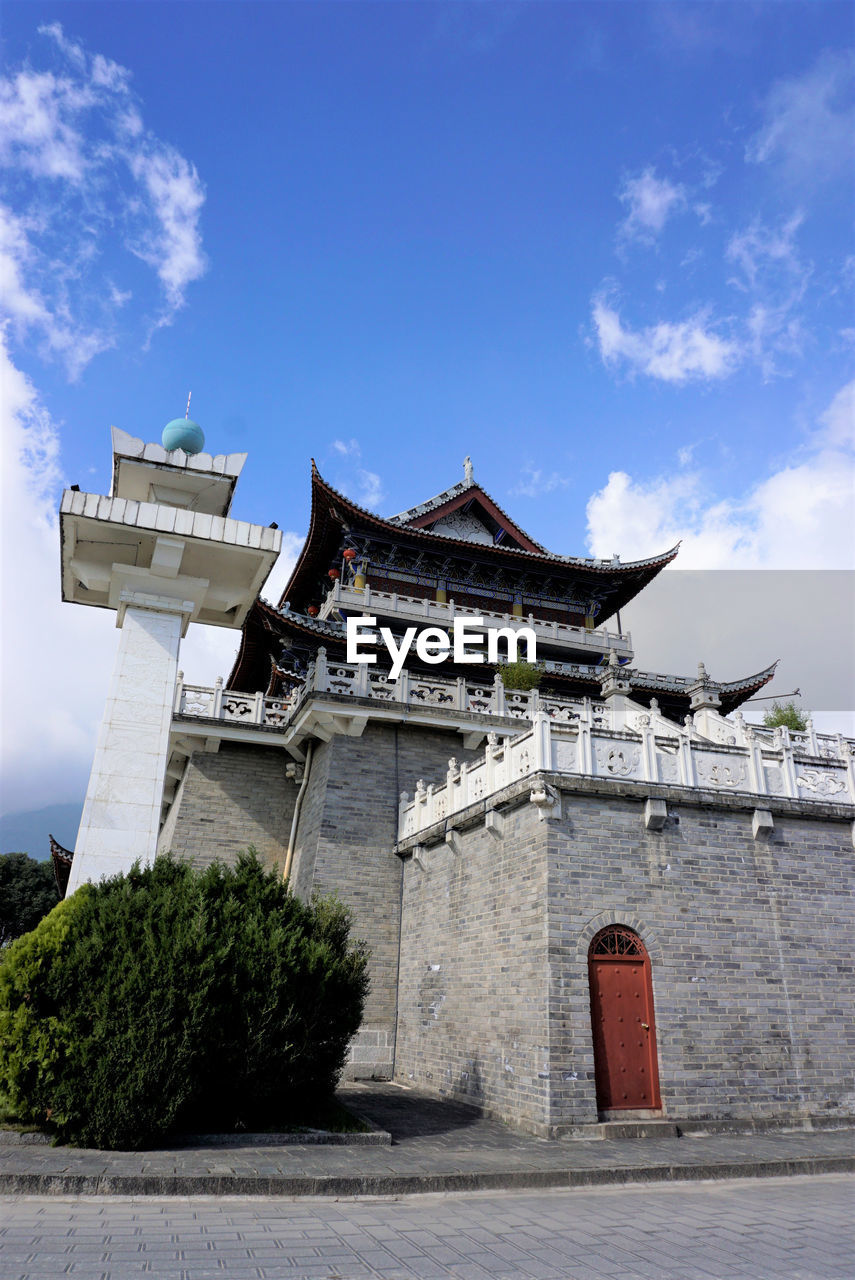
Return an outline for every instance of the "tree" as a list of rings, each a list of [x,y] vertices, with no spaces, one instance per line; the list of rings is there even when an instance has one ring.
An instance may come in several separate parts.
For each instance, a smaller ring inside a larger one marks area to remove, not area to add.
[[[37,927],[7,947],[0,965],[0,1092],[19,1121],[46,1127],[73,1144],[112,1149],[148,1147],[174,1130],[207,1131],[280,1127],[302,1119],[331,1096],[359,1023],[368,984],[366,951],[349,941],[349,915],[338,901],[323,898],[306,905],[292,895],[278,874],[266,872],[254,855],[245,854],[234,868],[215,864],[202,871],[165,857],[97,884],[85,884],[51,911]]]
[[[793,731],[802,732],[807,729],[807,715],[794,700],[783,703],[776,700],[764,714],[763,723],[768,728],[783,726]]]
[[[49,862],[39,862],[23,852],[13,852],[0,855],[0,947],[34,928],[38,923],[58,902],[59,895],[52,866]]]

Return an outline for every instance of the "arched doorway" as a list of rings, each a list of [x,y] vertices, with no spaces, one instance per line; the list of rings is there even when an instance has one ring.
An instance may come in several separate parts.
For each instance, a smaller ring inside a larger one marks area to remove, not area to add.
[[[623,1110],[658,1110],[661,1106],[659,1083],[650,959],[639,936],[624,925],[612,924],[599,931],[591,941],[588,958],[597,1101],[599,1112]]]

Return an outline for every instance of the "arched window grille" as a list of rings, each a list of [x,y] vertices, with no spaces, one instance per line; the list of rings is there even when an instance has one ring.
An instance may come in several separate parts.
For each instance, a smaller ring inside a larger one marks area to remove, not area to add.
[[[624,926],[617,924],[612,924],[601,930],[592,940],[589,951],[589,957],[614,956],[636,956],[643,959],[646,954],[643,944],[636,933]]]

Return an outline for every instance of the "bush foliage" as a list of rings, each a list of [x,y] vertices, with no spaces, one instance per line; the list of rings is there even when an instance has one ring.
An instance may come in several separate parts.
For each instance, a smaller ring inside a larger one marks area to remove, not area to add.
[[[41,918],[56,905],[59,895],[51,862],[40,862],[23,852],[10,852],[0,856],[0,948],[9,941],[34,928]]]
[[[498,670],[505,689],[512,690],[529,691],[539,686],[543,675],[543,669],[541,665],[520,660],[501,665]]]
[[[233,869],[216,864],[202,872],[164,857],[151,867],[80,888],[4,952],[0,968],[0,1088],[20,1121],[52,1127],[62,1140],[93,1147],[130,1150],[152,1145],[171,1130],[223,1130],[268,1128],[292,1122],[331,1094],[343,1064],[348,1042],[359,1026],[368,983],[366,950],[349,942],[349,912],[334,899],[317,899],[307,905],[294,898],[275,873],[265,873],[254,854],[246,854]]]

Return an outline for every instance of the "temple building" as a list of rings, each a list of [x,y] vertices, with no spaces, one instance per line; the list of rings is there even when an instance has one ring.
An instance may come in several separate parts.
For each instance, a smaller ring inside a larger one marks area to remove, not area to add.
[[[382,519],[333,489],[311,464],[311,526],[290,581],[277,604],[259,595],[278,546],[272,531],[227,518],[239,461],[186,452],[114,433],[114,496],[67,494],[63,500],[67,598],[112,607],[133,632],[133,702],[151,628],[167,626],[170,647],[148,696],[147,760],[136,817],[140,830],[126,851],[110,846],[110,804],[121,803],[130,722],[116,720],[125,669],[119,660],[75,855],[53,850],[58,873],[89,880],[120,864],[166,852],[202,865],[253,846],[299,893],[334,892],[353,909],[354,930],[371,948],[371,989],[362,1028],[352,1043],[347,1075],[390,1077],[462,1100],[544,1136],[560,1136],[618,1118],[771,1120],[840,1117],[854,1110],[853,1017],[844,1017],[839,965],[851,902],[855,768],[849,739],[751,725],[740,708],[774,677],[774,665],[738,679],[639,670],[620,612],[679,554],[676,546],[644,560],[596,559],[551,553],[524,531],[477,482],[467,457],[462,481],[397,515]],[[212,688],[192,684],[179,668],[180,631],[193,617],[241,629],[240,648],[231,674]],[[536,638],[539,684],[518,689],[504,658],[525,635]],[[90,540],[99,520],[105,547],[124,533],[123,568],[105,551],[86,579],[71,534]],[[368,662],[351,660],[347,633],[356,620],[379,639]],[[486,662],[456,651],[450,637],[462,619]],[[411,631],[430,632],[431,645],[405,647]],[[212,491],[222,509],[195,516]]]

